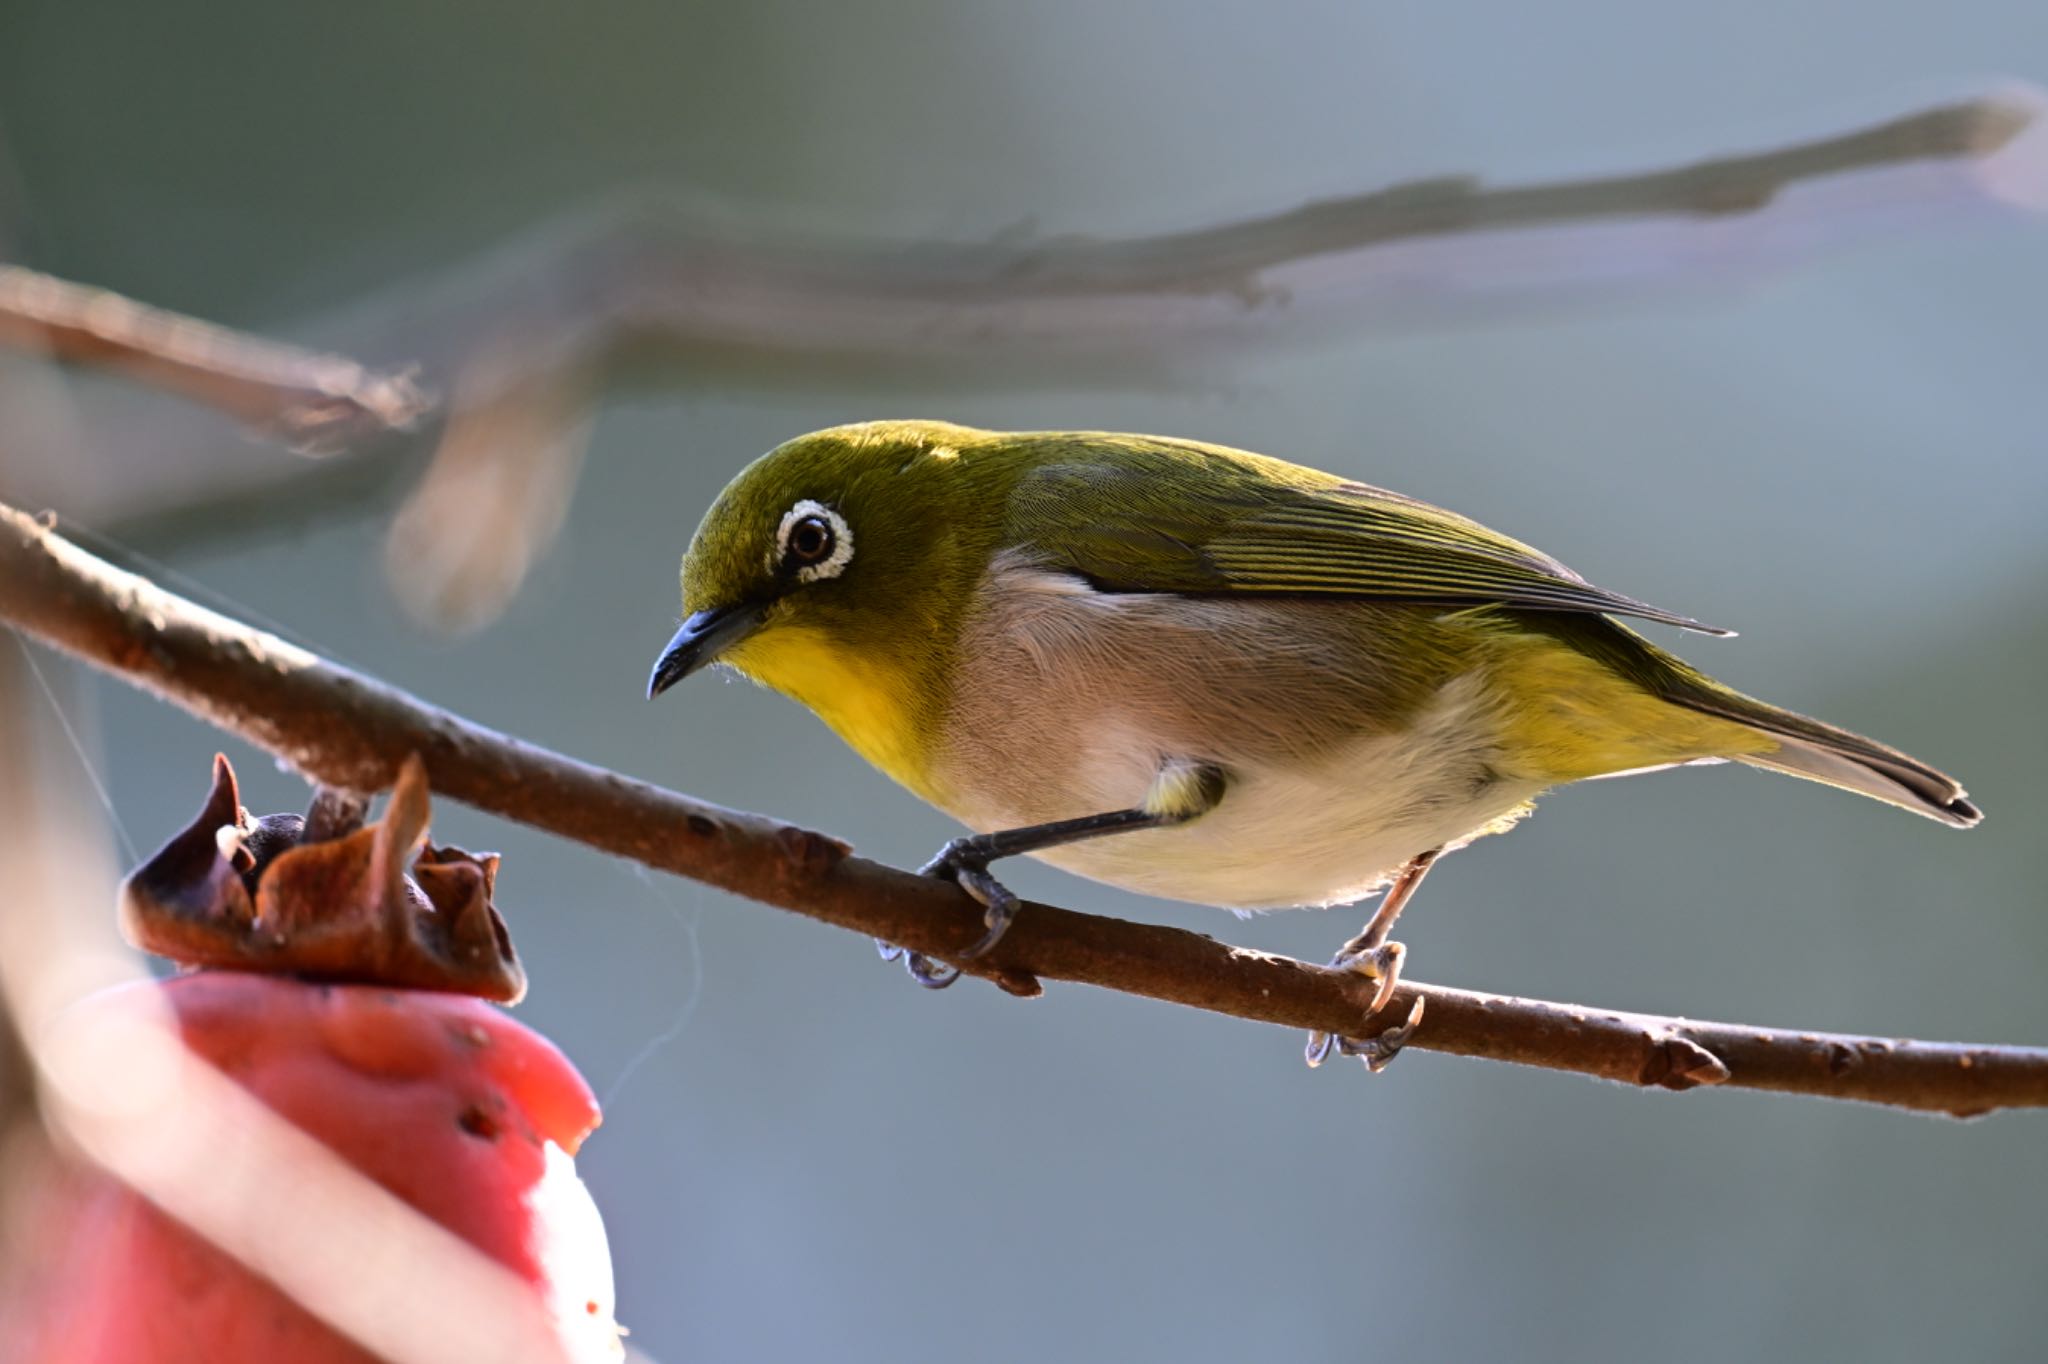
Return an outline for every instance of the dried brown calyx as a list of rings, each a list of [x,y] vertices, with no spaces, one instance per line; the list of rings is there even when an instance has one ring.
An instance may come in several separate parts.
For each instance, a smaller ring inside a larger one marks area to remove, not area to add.
[[[415,755],[404,763],[381,821],[365,824],[361,799],[322,788],[307,815],[279,814],[254,818],[241,806],[234,771],[224,755],[215,757],[213,789],[195,821],[123,882],[120,912],[123,932],[138,948],[187,964],[464,993],[510,1004],[525,994],[525,979],[507,930],[491,899],[499,857],[428,843],[429,804],[425,768]]]

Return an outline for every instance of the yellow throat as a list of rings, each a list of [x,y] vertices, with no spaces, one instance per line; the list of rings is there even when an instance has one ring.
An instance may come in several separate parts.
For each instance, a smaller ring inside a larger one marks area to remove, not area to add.
[[[915,702],[920,690],[909,669],[878,656],[852,660],[821,632],[795,626],[763,631],[734,648],[726,659],[745,675],[813,710],[841,739],[874,766],[927,801],[938,802],[929,778],[937,718]]]

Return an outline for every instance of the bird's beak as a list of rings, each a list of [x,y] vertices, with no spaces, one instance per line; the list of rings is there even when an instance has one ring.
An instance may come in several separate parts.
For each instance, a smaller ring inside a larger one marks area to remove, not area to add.
[[[659,657],[650,676],[647,693],[651,700],[687,676],[714,661],[725,651],[756,630],[762,623],[766,608],[760,603],[743,603],[698,611],[685,620]]]

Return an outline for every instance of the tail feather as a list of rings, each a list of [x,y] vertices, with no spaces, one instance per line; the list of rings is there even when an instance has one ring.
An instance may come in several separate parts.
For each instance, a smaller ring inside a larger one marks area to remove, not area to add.
[[[1979,824],[1983,815],[1953,778],[1889,746],[1811,718],[1755,700],[1717,682],[1618,623],[1601,617],[1561,616],[1517,618],[1517,628],[1524,633],[1540,633],[1672,705],[1736,724],[1771,743],[1709,745],[1690,752],[1669,755],[1664,762],[1700,761],[1724,758],[1853,791],[1958,828]]]
[[[1777,739],[1777,748],[1766,752],[1732,755],[1736,761],[1853,791],[1962,829],[1981,822],[1982,813],[1955,779],[1899,751],[1856,734],[1716,687],[1713,691],[1695,693],[1689,688],[1668,698],[1688,708],[1739,722]]]

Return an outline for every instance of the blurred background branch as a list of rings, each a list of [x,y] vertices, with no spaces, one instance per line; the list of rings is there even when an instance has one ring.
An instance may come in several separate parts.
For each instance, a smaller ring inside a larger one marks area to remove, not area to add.
[[[1809,141],[1638,173],[1493,188],[1463,176],[1423,180],[1198,230],[1112,240],[1020,234],[983,244],[777,238],[662,198],[638,198],[542,230],[445,281],[400,287],[310,328],[355,354],[390,357],[385,372],[243,336],[17,269],[0,272],[0,341],[47,344],[59,358],[111,364],[295,443],[330,449],[351,438],[388,459],[416,444],[373,438],[415,424],[428,408],[406,365],[452,396],[443,424],[422,434],[434,452],[386,547],[387,578],[412,614],[444,629],[474,629],[499,615],[557,532],[577,482],[594,391],[621,382],[768,390],[940,382],[986,387],[1173,382],[1255,345],[1361,330],[1406,329],[1645,289],[1726,284],[1886,231],[1982,206],[2048,207],[2048,99],[2018,86]],[[386,486],[378,471],[276,462],[235,446],[215,424],[150,409],[111,429],[86,414],[84,447],[70,455],[102,470],[65,500],[68,514],[122,535],[199,536],[300,515],[316,501],[324,514]],[[19,504],[55,500],[31,450],[16,452],[0,490]]]
[[[21,513],[0,507],[0,618],[271,751],[309,779],[363,792],[388,788],[411,753],[422,757],[434,791],[593,847],[845,928],[947,959],[980,936],[979,915],[955,887],[852,856],[836,838],[701,803],[495,733],[191,603],[94,558]],[[964,967],[1017,995],[1038,994],[1037,976],[1081,982],[1270,1023],[1341,1034],[1383,1032],[1404,1020],[1420,1023],[1407,1045],[1675,1089],[1722,1084],[1849,1099],[1968,1117],[2010,1107],[2048,1107],[2048,1049],[1929,1043],[1779,1031],[1607,1011],[1407,983],[1364,1030],[1359,1025],[1371,987],[1359,977],[1221,944],[1201,934],[1032,905],[994,953]]]
[[[331,454],[363,436],[411,427],[430,404],[407,374],[372,372],[350,360],[268,341],[14,265],[0,264],[0,343],[42,352],[59,361],[102,366],[214,409],[308,454]]]

